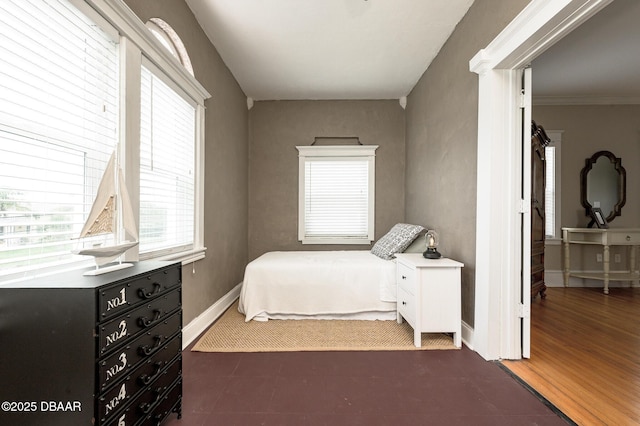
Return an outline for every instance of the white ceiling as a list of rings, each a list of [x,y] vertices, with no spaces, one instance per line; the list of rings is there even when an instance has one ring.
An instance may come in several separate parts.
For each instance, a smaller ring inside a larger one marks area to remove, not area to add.
[[[536,103],[636,103],[640,100],[640,0],[615,0],[532,62],[533,93]]]
[[[253,0],[186,0],[193,13],[248,97],[258,100],[297,99],[396,99],[408,95],[471,5],[473,0]],[[532,62],[534,103],[640,103],[640,0],[614,0],[611,4],[550,48]]]
[[[307,99],[396,99],[408,95],[471,5],[473,0],[232,0],[186,0],[198,21],[247,96],[256,100]]]

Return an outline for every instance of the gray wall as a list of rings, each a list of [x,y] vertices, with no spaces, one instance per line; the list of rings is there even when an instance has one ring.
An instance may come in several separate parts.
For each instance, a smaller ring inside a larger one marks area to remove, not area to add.
[[[408,97],[406,141],[406,221],[427,224],[439,232],[441,239],[441,253],[464,263],[462,278],[462,315],[465,322],[473,327],[474,321],[475,287],[475,258],[477,153],[478,81],[477,75],[469,71],[469,60],[481,49],[487,46],[498,33],[528,4],[529,0],[476,0]]]
[[[303,101],[257,102],[247,115],[244,94],[182,0],[124,0],[144,22],[151,17],[163,18],[178,32],[189,51],[197,78],[213,96],[207,103],[206,144],[205,244],[208,248],[206,259],[197,263],[195,276],[186,268],[184,280],[185,324],[196,316],[241,281],[246,262],[269,250],[332,249],[362,249],[370,246],[302,246],[297,240],[297,145],[309,145],[315,136],[358,135],[364,144],[378,144],[376,163],[376,239],[384,234],[394,223],[402,221],[417,223],[437,229],[442,237],[442,253],[465,263],[463,271],[463,319],[473,326],[474,304],[477,108],[477,76],[469,71],[468,61],[506,26],[529,1],[525,0],[477,0],[410,94],[406,113],[395,101]]]
[[[181,38],[189,54],[196,78],[212,96],[206,103],[205,146],[205,234],[206,258],[191,265],[185,266],[183,270],[183,294],[184,324],[188,323],[218,300],[242,280],[247,259],[248,167],[248,141],[246,97],[214,47],[201,29],[193,14],[183,0],[124,0],[143,22],[153,17],[158,17],[169,23]]]
[[[298,206],[298,145],[310,145],[316,136],[358,136],[363,145],[380,145],[376,152],[376,189],[375,232],[376,239],[383,235],[396,223],[404,221],[404,212],[405,114],[397,101],[257,101],[249,113],[249,261],[268,251],[281,250],[325,250],[370,249],[371,245],[340,246],[322,245],[303,245],[297,240]]]
[[[640,227],[640,197],[635,194],[640,194],[640,119],[640,105],[594,105],[572,106],[533,106],[533,119],[547,130],[563,130],[561,160],[561,227],[585,227],[589,221],[580,202],[580,173],[585,164],[585,160],[599,150],[608,150],[621,159],[627,175],[627,201],[621,211],[622,215],[614,219],[610,224],[611,228]],[[592,269],[600,269],[602,265],[595,264],[595,252],[602,250],[596,247],[582,249],[572,257],[572,265],[577,268]],[[561,270],[561,246],[547,246],[544,269]],[[612,255],[618,252],[623,253],[622,248],[613,246]],[[580,248],[572,248],[577,252]]]

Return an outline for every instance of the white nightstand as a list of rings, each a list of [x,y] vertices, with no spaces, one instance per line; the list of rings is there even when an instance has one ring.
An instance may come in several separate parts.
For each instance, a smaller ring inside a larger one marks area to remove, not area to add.
[[[436,332],[453,333],[453,339],[455,347],[461,347],[461,269],[464,265],[459,262],[446,258],[436,259],[426,259],[418,252],[408,254],[396,254],[397,262],[397,322],[402,323],[403,318],[414,328],[414,343],[416,347],[421,347],[421,333],[428,332]]]

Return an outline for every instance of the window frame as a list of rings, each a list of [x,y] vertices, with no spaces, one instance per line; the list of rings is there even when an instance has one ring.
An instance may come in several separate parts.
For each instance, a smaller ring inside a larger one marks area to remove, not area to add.
[[[178,97],[191,108],[193,109],[193,134],[193,138],[190,138],[191,142],[195,144],[195,114],[197,106],[193,100],[189,97],[175,84],[167,77],[165,73],[144,57],[143,58],[142,65],[153,79],[160,84],[170,90],[172,94]],[[193,242],[186,242],[179,244],[175,244],[163,245],[170,241],[163,239],[161,245],[155,248],[141,252],[140,256],[150,258],[180,253],[193,248]],[[154,130],[154,121],[152,117],[147,116],[150,125],[148,137],[151,138],[147,140],[151,145],[160,147],[160,151],[164,151],[167,145],[163,144],[162,141],[167,141],[161,137],[156,139]],[[143,166],[142,161],[139,161],[140,183],[141,190],[139,190],[141,210],[143,202],[143,180],[142,175],[146,173],[147,179],[152,175],[156,178],[153,171],[149,169],[149,164]],[[143,230],[143,224],[140,222],[139,231],[140,250],[149,242],[144,240],[145,234]],[[195,145],[193,145],[193,163],[189,162],[192,171],[195,171]],[[142,136],[138,148],[139,152],[142,153],[143,147]],[[193,223],[195,223],[195,193],[193,193],[194,198]],[[144,216],[142,211],[139,211],[138,219],[142,222]],[[146,201],[156,203],[158,200],[154,197],[153,201],[147,198]],[[156,110],[155,105],[147,112]],[[195,189],[195,174],[193,177],[194,191]],[[177,161],[178,155],[176,154],[173,158]],[[171,105],[180,109],[180,105]],[[142,123],[139,128],[142,132]],[[170,145],[176,144],[174,140]],[[146,190],[150,190],[147,184]],[[173,201],[172,197],[168,197]]]
[[[299,161],[299,167],[298,178],[299,182],[298,199],[298,239],[303,244],[371,244],[375,237],[375,152],[379,145],[359,145],[357,146],[297,146]],[[305,166],[308,161],[313,161],[313,159],[321,159],[325,160],[332,159],[366,161],[368,165],[368,212],[367,234],[366,238],[356,237],[310,237],[306,235],[305,200],[306,191],[305,186]]]
[[[119,41],[119,97],[117,101],[119,107],[118,128],[116,141],[127,187],[131,196],[134,212],[138,216],[140,205],[139,201],[140,115],[141,67],[144,61],[149,61],[166,75],[171,82],[191,99],[196,106],[194,129],[195,134],[194,151],[195,160],[194,169],[195,186],[194,195],[194,229],[193,244],[187,249],[182,248],[169,253],[163,252],[139,253],[138,247],[128,250],[124,260],[131,261],[151,259],[180,261],[184,264],[204,258],[206,249],[204,245],[204,196],[205,100],[211,97],[209,93],[182,64],[179,59],[175,58],[124,2],[120,0],[67,0],[71,4],[98,26]],[[36,268],[18,273],[10,270],[0,272],[0,280],[4,281],[64,270],[86,267],[90,261],[83,257],[60,262],[56,265],[46,268]]]
[[[204,245],[204,198],[205,100],[212,96],[162,43],[129,7],[121,0],[68,0],[83,12],[88,9],[87,13],[97,13],[119,32],[121,49],[121,111],[122,111],[120,139],[125,167],[124,173],[130,193],[139,194],[139,165],[140,115],[140,67],[146,59],[160,69],[179,88],[196,103],[195,144],[195,221],[194,226],[195,234],[192,248],[168,254],[164,253],[138,253],[137,248],[127,252],[126,260],[145,260],[149,259],[168,260],[178,260],[185,264],[204,258],[206,249]],[[139,198],[135,194],[134,209],[139,209]],[[137,142],[125,145],[124,140]]]
[[[150,18],[145,25],[170,51],[173,56],[176,57],[192,76],[194,75],[192,64],[187,51],[180,37],[170,25],[160,18]]]
[[[554,244],[555,243],[559,243],[562,239],[561,226],[561,191],[562,187],[561,182],[561,172],[562,174],[561,164],[562,140],[563,130],[553,130],[549,131],[545,131],[550,140],[549,146],[554,148],[554,174],[555,180],[554,185],[555,189],[554,206],[555,208],[553,213],[555,226],[553,230],[553,234],[549,234],[546,225],[545,228],[545,242]],[[546,210],[547,203],[545,198],[545,216],[549,214]],[[545,162],[545,168],[548,166]]]

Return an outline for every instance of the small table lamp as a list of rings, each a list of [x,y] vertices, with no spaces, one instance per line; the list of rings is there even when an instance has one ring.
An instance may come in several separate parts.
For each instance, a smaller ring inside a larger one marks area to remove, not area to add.
[[[436,231],[432,230],[428,230],[425,236],[427,249],[423,253],[423,257],[430,259],[438,259],[442,256],[436,249],[439,243],[439,237]]]

